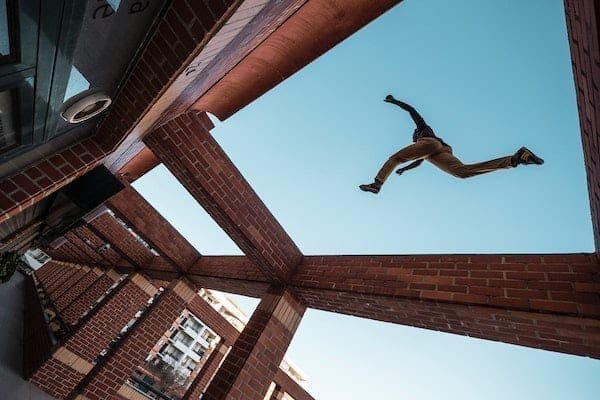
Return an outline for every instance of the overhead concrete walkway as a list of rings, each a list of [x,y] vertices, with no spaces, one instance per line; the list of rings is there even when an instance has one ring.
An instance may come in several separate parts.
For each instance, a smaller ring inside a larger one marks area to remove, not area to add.
[[[17,271],[9,282],[0,285],[0,398],[7,400],[50,400],[54,399],[35,386],[23,379],[21,375],[23,347],[22,341],[23,335],[23,325],[24,289],[25,277]]]

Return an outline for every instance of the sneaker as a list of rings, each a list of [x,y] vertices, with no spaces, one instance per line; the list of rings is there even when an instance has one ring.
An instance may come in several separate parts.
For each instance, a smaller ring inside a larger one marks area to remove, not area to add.
[[[369,184],[364,184],[359,186],[359,187],[362,191],[369,192],[376,194],[379,193],[380,189],[381,189],[381,185],[376,183],[373,183]]]
[[[514,167],[520,164],[531,164],[542,165],[544,162],[544,160],[538,157],[530,150],[525,147],[521,147],[512,157],[512,163]]]

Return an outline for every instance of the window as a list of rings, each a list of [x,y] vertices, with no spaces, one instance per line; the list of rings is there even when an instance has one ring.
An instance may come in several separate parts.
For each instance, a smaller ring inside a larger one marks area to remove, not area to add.
[[[193,347],[193,351],[201,357],[205,354],[206,348],[201,345],[200,343],[195,343],[197,344]]]
[[[198,364],[191,359],[192,358],[186,357],[182,365],[188,369],[188,370],[193,371],[196,367],[197,365]]]
[[[193,342],[193,338],[185,333],[180,331],[175,337],[174,340],[183,343],[184,345],[189,347],[192,343]]]
[[[189,329],[195,332],[195,333],[199,333],[203,327],[203,325],[192,319],[189,319],[184,325],[184,327]]]
[[[206,330],[202,333],[201,337],[206,341],[209,343],[211,343],[216,337],[216,335],[207,330]]]
[[[16,94],[16,90],[5,90],[0,92],[0,154],[1,154],[19,145],[19,137],[17,125],[18,114],[17,110]]]
[[[14,17],[7,3],[7,0],[0,0],[0,62],[6,61],[10,61],[11,55],[12,53],[11,48],[12,42],[11,37],[11,33]]]
[[[165,350],[166,351],[159,353],[164,357],[162,358],[166,358],[165,361],[169,363],[175,363],[179,361],[183,355],[183,354],[184,353],[172,346],[168,346]]]

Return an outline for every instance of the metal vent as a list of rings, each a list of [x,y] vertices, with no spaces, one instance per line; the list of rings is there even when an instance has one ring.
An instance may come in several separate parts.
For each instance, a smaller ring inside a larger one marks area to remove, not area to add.
[[[82,98],[69,105],[66,105],[61,113],[61,117],[68,122],[74,124],[85,121],[105,111],[111,105],[111,100],[109,96],[103,93],[96,93]]]

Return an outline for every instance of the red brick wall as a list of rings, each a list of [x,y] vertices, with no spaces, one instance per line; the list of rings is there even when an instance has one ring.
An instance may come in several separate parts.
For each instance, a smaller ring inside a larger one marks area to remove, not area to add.
[[[202,400],[220,400],[224,399],[233,400],[259,400],[263,399],[296,330],[304,312],[305,307],[296,301],[288,292],[272,289],[263,298],[244,329],[206,390]]]
[[[100,238],[89,229],[86,225],[74,229],[73,231],[76,235],[83,240],[87,247],[97,253],[97,251],[100,247],[106,243],[106,241]],[[104,261],[100,262],[104,265],[114,266],[117,265],[129,265],[129,263],[122,259],[122,258],[112,247],[101,252],[100,254]]]
[[[374,294],[402,298],[442,301],[472,305],[486,305],[502,308],[596,317],[600,316],[600,286],[597,282],[600,275],[600,266],[595,254],[567,254],[563,255],[439,255],[405,256],[317,256],[305,257],[292,281],[294,287],[344,291],[360,294]]]
[[[273,380],[281,389],[281,390],[289,395],[295,400],[315,400],[310,394],[288,375],[284,371],[280,369],[276,372]]]
[[[407,299],[315,289],[294,289],[295,295],[310,308],[404,325],[514,344],[529,347],[591,357],[600,358],[600,326],[598,319],[574,317],[563,315],[508,310],[499,308]]]
[[[102,239],[107,240],[117,252],[127,260],[137,266],[141,267],[150,262],[154,255],[150,250],[142,244],[122,225],[112,216],[108,213],[104,213],[94,219],[88,224],[88,228]]]
[[[173,0],[163,18],[133,68],[131,74],[125,82],[108,115],[98,129],[98,135],[105,149],[113,151],[139,120],[161,95],[171,81],[185,69],[193,57],[204,47],[205,43],[225,22],[222,18],[236,9],[242,1],[227,0],[195,1]]]
[[[186,392],[182,400],[197,400],[204,391],[204,390],[211,380],[219,367],[228,349],[226,345],[221,342],[217,346],[210,354],[198,373],[198,374]]]
[[[88,361],[94,360],[99,354],[135,314],[149,299],[150,295],[144,291],[130,279],[125,281],[111,293],[110,299],[97,308],[89,319],[84,319],[82,323],[64,344],[64,346]]]
[[[54,302],[64,294],[68,290],[72,287],[77,284],[77,282],[83,278],[91,270],[87,267],[77,266],[70,266],[75,272],[57,288],[53,292],[49,293],[50,299]]]
[[[270,282],[265,275],[247,256],[204,256],[188,270],[188,274],[193,275],[228,278],[262,282]]]
[[[34,275],[43,288],[49,285],[55,280],[59,278],[61,273],[63,269],[63,264],[51,260],[34,272]]]
[[[188,303],[187,308],[190,311],[205,323],[219,336],[228,343],[234,343],[240,333],[220,314],[204,300],[200,296],[196,296],[192,301]]]
[[[75,283],[61,295],[54,299],[54,304],[58,312],[62,314],[63,310],[69,306],[73,302],[77,299],[95,283],[101,277],[94,270],[90,270],[79,280]]]
[[[570,255],[503,256],[499,255],[421,256],[374,256],[306,257],[293,281],[293,291],[307,307],[384,321],[562,352],[600,358],[600,341],[598,265],[595,255],[576,254]]]
[[[73,328],[73,333],[60,345],[89,363],[93,362],[103,349],[107,348],[109,343],[120,331],[125,325],[146,302],[150,296],[135,283],[133,279],[126,279],[117,287],[85,317]],[[83,378],[85,374],[73,368],[69,365],[55,358],[51,358],[38,368],[30,380],[52,395],[62,398],[68,395]]]
[[[61,362],[53,358],[49,358],[30,378],[30,381],[42,389],[47,393],[59,399],[63,399],[67,397],[69,393],[81,380],[85,375],[75,370]]]
[[[248,257],[242,256],[204,256],[188,270],[186,276],[200,287],[223,291],[258,298],[262,297],[270,285],[269,281],[262,271]]]
[[[20,254],[24,252],[29,248],[31,241],[38,233],[42,225],[43,221],[38,217],[24,226],[6,236],[0,238],[0,251],[15,251]]]
[[[99,164],[106,154],[96,143],[94,139],[90,138],[77,143],[64,150],[46,158],[14,175],[0,180],[0,223],[15,215],[65,186],[73,180],[89,171]]]
[[[600,248],[600,160],[598,156],[600,152],[600,48],[600,6],[597,0],[565,0],[566,16],[578,105],[580,126],[588,178],[588,185],[597,252]]]
[[[66,283],[71,277],[71,276],[75,274],[80,267],[73,265],[64,265],[63,269],[59,277],[60,278],[55,279],[51,284],[45,287],[46,294],[50,294],[52,293]]]
[[[84,386],[78,388],[78,392],[91,400],[102,400],[112,398],[118,390],[133,373],[136,367],[141,364],[152,348],[185,307],[185,301],[173,291],[172,286],[160,296],[155,305],[149,310],[147,315],[136,325],[131,333],[121,342],[116,350],[100,365],[94,370],[86,381]]]
[[[118,170],[117,175],[121,177],[124,180],[130,183],[136,180],[161,163],[156,157],[145,145],[141,144],[141,150],[130,160]]]
[[[200,253],[161,215],[131,186],[129,186],[108,200],[107,205],[153,247],[164,257],[168,259],[181,270],[186,270],[200,257]]]
[[[79,229],[74,229],[64,235],[65,238],[73,245],[83,253],[82,256],[88,259],[87,260],[86,264],[92,264],[96,265],[103,264],[105,260],[97,251],[98,247],[94,247],[87,243],[83,237],[79,233]]]
[[[249,257],[272,279],[281,282],[285,282],[301,258],[301,254],[296,246],[211,135],[206,127],[209,122],[205,114],[199,115],[194,112],[188,112],[177,117],[153,132],[145,138],[145,143],[242,250]]]
[[[35,277],[40,281],[43,279],[47,278],[48,274],[49,276],[55,268],[58,268],[58,264],[52,262],[52,259],[51,261],[43,265],[38,269],[34,272]]]
[[[76,254],[72,253],[71,247],[70,247],[68,242],[67,242],[56,248],[46,247],[43,248],[43,251],[53,259],[59,261],[70,262],[68,261],[81,263],[81,261]]]
[[[146,46],[114,101],[108,116],[99,127],[95,136],[78,142],[59,152],[12,176],[0,180],[0,223],[63,187],[71,181],[98,165],[121,142],[174,78],[186,68],[189,61],[204,45],[204,40],[223,24],[225,20],[220,20],[225,14],[234,11],[241,1],[221,0],[205,2],[188,2],[184,0],[174,0]]]
[[[209,111],[223,120],[265,93],[354,33],[401,1],[399,0],[346,0],[342,2],[333,2],[329,0],[312,0],[307,2],[249,54],[242,60],[225,76],[212,86],[210,90],[201,97],[193,107],[203,111]]]
[[[261,298],[265,294],[268,289],[270,284],[266,282],[257,282],[233,279],[214,277],[208,277],[192,275],[186,275],[186,277],[200,287],[212,289],[234,294],[257,298]]]
[[[78,322],[82,314],[94,304],[115,282],[109,275],[104,274],[97,279],[78,297],[71,303],[64,308],[60,313],[64,322],[72,325]]]

